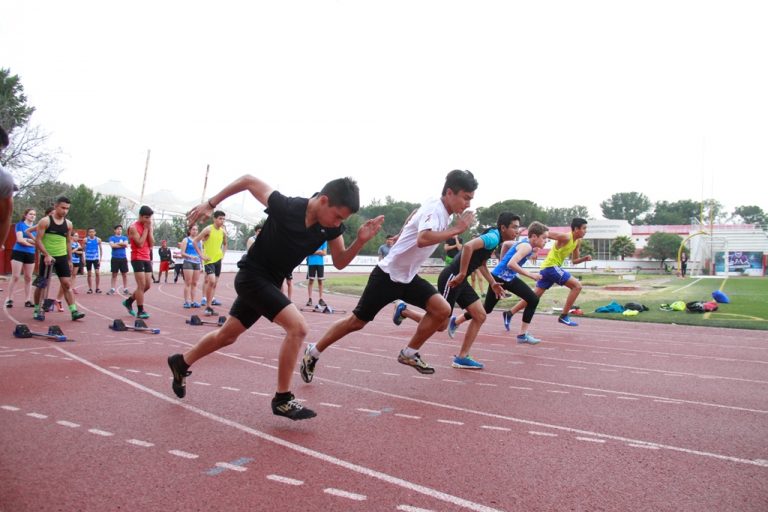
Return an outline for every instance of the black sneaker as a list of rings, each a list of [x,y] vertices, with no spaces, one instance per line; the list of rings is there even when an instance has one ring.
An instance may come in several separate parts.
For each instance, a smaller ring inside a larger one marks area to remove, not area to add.
[[[185,378],[192,374],[189,370],[189,366],[184,361],[182,354],[175,354],[168,357],[167,361],[173,375],[172,389],[178,398],[184,398],[186,393],[185,382]]]
[[[214,316],[217,314],[210,306],[205,308],[204,313],[207,316]]]
[[[307,308],[308,307],[312,307],[313,306],[313,302],[311,298],[310,297],[306,303]]]
[[[311,355],[311,350],[314,346],[314,344],[309,344],[306,348],[303,356],[301,361],[300,370],[300,374],[303,381],[307,383],[311,382],[313,378],[315,366],[318,359]]]
[[[321,298],[318,302],[319,305],[323,307],[325,307],[327,306],[326,302],[322,299]]]
[[[310,419],[316,416],[315,412],[303,406],[295,400],[295,396],[291,393],[289,393],[288,397],[282,400],[278,400],[277,397],[273,398],[271,405],[272,405],[272,410],[274,415],[283,416],[295,421],[298,420]]]

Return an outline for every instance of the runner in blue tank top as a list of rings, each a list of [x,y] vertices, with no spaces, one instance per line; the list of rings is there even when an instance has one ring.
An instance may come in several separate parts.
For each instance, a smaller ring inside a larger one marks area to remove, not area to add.
[[[97,237],[95,228],[89,228],[84,242],[85,266],[87,272],[88,294],[94,293],[93,282],[93,272],[95,269],[95,293],[100,294],[100,261],[102,257],[101,239]]]

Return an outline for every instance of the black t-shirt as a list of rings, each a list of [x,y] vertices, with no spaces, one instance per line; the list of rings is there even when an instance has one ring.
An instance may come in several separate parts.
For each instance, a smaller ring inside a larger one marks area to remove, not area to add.
[[[489,249],[484,247],[475,250],[470,258],[467,270],[467,276],[471,275],[476,270],[479,268],[490,258],[496,247]],[[460,251],[453,259],[447,268],[451,269],[450,272],[455,275],[459,273],[461,262],[461,255]],[[493,230],[498,234],[498,230],[494,228]],[[465,250],[462,247],[461,251]]]
[[[160,261],[171,261],[171,252],[170,248],[165,248],[164,250],[161,246],[158,250]]]
[[[454,248],[446,251],[446,255],[449,257],[453,258],[459,253],[459,249]],[[457,237],[453,237],[453,238],[448,239],[446,243],[453,246],[457,244]],[[458,239],[458,243],[462,243],[463,241],[459,236]]]
[[[342,223],[338,228],[326,227],[315,224],[308,228],[304,225],[309,198],[287,197],[276,190],[268,197],[268,207],[264,210],[268,215],[261,232],[245,255],[237,265],[241,268],[252,270],[269,278],[277,285],[299,265],[308,255],[313,254],[322,243],[339,237],[346,229]]]

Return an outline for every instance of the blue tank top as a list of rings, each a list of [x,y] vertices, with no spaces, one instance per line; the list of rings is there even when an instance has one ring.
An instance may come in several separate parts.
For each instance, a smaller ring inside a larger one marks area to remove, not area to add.
[[[517,273],[507,266],[510,260],[513,258],[517,251],[518,246],[523,243],[529,243],[529,239],[527,237],[523,237],[511,247],[497,265],[491,272],[491,274],[506,282],[510,282],[517,277]],[[523,258],[518,262],[521,267],[526,263],[530,254]]]
[[[98,238],[94,237],[93,239],[86,237],[85,242],[85,257],[86,261],[99,259],[99,242]]]
[[[184,261],[186,262],[195,263],[199,264],[201,261],[196,248],[191,237],[185,237],[186,245],[184,252],[188,256],[185,256]],[[190,257],[192,254],[197,256]]]
[[[16,224],[15,232],[21,232],[24,239],[34,240],[34,236],[30,236],[25,233],[25,230],[33,226],[27,224],[23,221],[21,221]],[[17,240],[12,249],[14,251],[33,254],[35,253],[35,246],[29,246],[20,244]],[[31,232],[34,234],[35,232]]]
[[[74,252],[81,247],[80,246],[78,242],[73,241],[71,244],[72,249],[71,258],[73,264],[79,264],[80,262],[80,256],[78,253]]]

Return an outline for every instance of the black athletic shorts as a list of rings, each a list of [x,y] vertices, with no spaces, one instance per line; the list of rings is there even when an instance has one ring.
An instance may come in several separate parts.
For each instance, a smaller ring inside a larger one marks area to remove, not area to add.
[[[15,261],[18,261],[24,264],[35,264],[35,252],[30,253],[16,250],[13,249],[11,259]]]
[[[308,265],[307,279],[311,279],[324,280],[324,265]]]
[[[131,260],[131,264],[134,273],[140,272],[147,273],[152,273],[152,262],[148,260]]]
[[[368,322],[372,321],[380,310],[392,302],[399,299],[407,303],[426,310],[427,303],[432,296],[439,293],[431,283],[416,275],[410,283],[398,283],[391,280],[389,274],[383,271],[378,265],[370,274],[367,284],[359,301],[353,312],[359,319]]]
[[[126,258],[111,258],[111,273],[115,273],[119,272],[125,274],[129,272],[127,260]]]
[[[457,304],[461,309],[465,309],[480,298],[470,284],[467,277],[460,285],[450,289],[446,298],[452,309]],[[440,274],[438,278],[438,291],[445,296],[444,292],[449,278],[452,274],[447,266]]]
[[[292,303],[279,289],[281,288],[268,279],[248,269],[240,269],[235,277],[234,283],[237,296],[230,310],[230,314],[239,320],[245,328],[250,328],[262,315],[271,321],[286,307]]]
[[[71,272],[69,263],[69,259],[67,255],[54,257],[54,261],[52,266],[52,270],[58,277],[63,278],[71,277]],[[38,271],[38,276],[45,276],[47,266],[45,263],[45,258],[41,255]]]
[[[100,260],[86,260],[86,270],[89,272],[93,269],[97,270],[97,272],[100,268]]]
[[[214,274],[217,277],[219,277],[221,272],[222,260],[219,260],[213,263],[205,264],[204,269],[206,275]]]
[[[84,264],[82,258],[79,262],[75,263],[73,261],[73,269],[76,269],[75,274],[78,275],[83,275]]]

